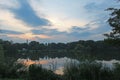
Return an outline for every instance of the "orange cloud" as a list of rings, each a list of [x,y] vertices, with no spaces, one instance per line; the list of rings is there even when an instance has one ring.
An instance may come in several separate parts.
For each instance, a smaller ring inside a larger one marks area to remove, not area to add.
[[[26,33],[24,34],[18,34],[20,35],[16,34],[9,34],[6,36],[10,37],[23,39],[36,40],[36,36],[37,38],[46,39],[50,38],[52,37],[42,34],[37,35],[30,33]]]

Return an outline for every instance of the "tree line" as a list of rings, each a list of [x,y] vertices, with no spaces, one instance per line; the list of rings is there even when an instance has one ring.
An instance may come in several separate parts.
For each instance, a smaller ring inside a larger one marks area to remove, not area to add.
[[[120,49],[120,47],[113,46],[103,41],[96,41],[90,40],[84,41],[86,40],[80,40],[75,42],[63,43],[40,43],[36,41],[32,41],[28,43],[14,43],[10,41],[5,41],[1,40],[1,43],[3,47],[4,53],[6,57],[12,57],[17,59],[20,58],[26,58],[35,59],[39,59],[39,57],[45,57],[43,56],[53,57],[51,58],[56,57],[66,57],[75,58],[80,57],[78,58],[85,56],[85,57],[88,56],[93,58],[93,57],[97,59],[120,59],[120,53],[119,55]]]

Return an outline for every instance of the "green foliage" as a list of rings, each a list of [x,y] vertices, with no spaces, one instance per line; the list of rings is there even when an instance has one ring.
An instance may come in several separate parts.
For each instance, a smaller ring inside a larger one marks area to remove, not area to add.
[[[65,80],[99,80],[99,73],[101,68],[101,64],[99,64],[95,62],[89,62],[87,61],[79,64],[71,63],[69,65],[65,66],[64,72],[64,76]]]
[[[27,75],[27,71],[22,71],[24,70],[19,71],[20,68],[25,67],[21,64],[7,63],[9,64],[5,64],[0,67],[0,80],[1,78],[4,79],[8,78],[11,79],[20,79],[18,78],[22,79],[26,79]]]
[[[109,69],[111,68],[105,67],[104,68],[100,70],[99,80],[114,80],[114,75],[113,70]]]
[[[109,39],[105,39],[106,42],[111,43],[111,44],[117,46],[115,45],[120,46],[120,9],[114,8],[109,8],[106,10],[111,11],[110,18],[108,20],[109,25],[112,27],[112,31],[108,34],[103,34]]]
[[[1,80],[25,80],[23,79],[0,79]]]
[[[4,62],[4,53],[3,48],[1,44],[1,39],[0,42],[0,78],[2,77],[2,73],[3,75],[5,71]]]
[[[101,63],[98,63],[94,61],[90,61],[86,60],[86,61],[79,63],[80,64],[73,62],[75,61],[66,64],[65,67],[63,76],[58,76],[60,75],[54,74],[51,70],[43,69],[41,65],[37,66],[39,65],[32,65],[29,67],[29,71],[27,72],[22,72],[22,73],[17,71],[18,69],[22,67],[22,65],[18,64],[20,65],[15,65],[8,69],[9,68],[5,66],[1,67],[4,69],[0,70],[0,74],[3,74],[2,75],[2,76],[0,75],[0,78],[2,80],[120,80],[120,64],[115,64],[115,67],[112,69],[111,69],[107,67],[103,67]]]
[[[120,64],[113,64],[115,65],[114,74],[114,80],[120,80]]]
[[[107,38],[109,39],[105,39],[104,41],[109,44],[113,46],[120,47],[120,39],[113,39]]]
[[[64,79],[67,80],[120,80],[120,72],[119,74],[120,70],[120,64],[115,64],[115,67],[112,69],[111,69],[108,67],[103,67],[101,63],[93,62],[95,61],[91,62],[92,61],[88,62],[90,61],[86,61],[84,62],[79,63],[81,64],[77,64],[73,62],[72,63],[68,63],[65,67],[64,72]]]
[[[9,41],[2,41],[4,52],[6,58],[13,58],[15,60],[17,60],[19,58],[28,58],[28,57],[32,59],[39,59],[39,57],[41,57],[48,56],[53,58],[54,57],[64,57],[75,58],[79,59],[79,57],[83,59],[87,57],[87,58],[91,58],[91,57],[95,59],[97,58],[98,59],[104,59],[106,60],[115,58],[116,59],[120,59],[120,53],[119,55],[120,49],[120,47],[115,47],[105,43],[104,41],[97,41],[89,40],[85,41],[83,40],[79,40],[81,41],[72,42],[64,44],[66,43],[53,43],[45,44],[34,41],[30,42],[29,44],[25,43],[12,43]],[[120,42],[119,44],[118,42],[120,41],[118,40],[115,42],[114,40],[115,44],[118,43],[118,44],[119,46]],[[113,45],[113,41],[111,41],[109,40],[109,44],[110,43],[112,43]],[[11,59],[9,59],[10,62]],[[107,43],[108,41],[106,41]]]
[[[108,19],[109,24],[112,28],[112,30],[111,34],[112,34],[114,35],[109,37],[114,38],[120,38],[120,9],[114,8],[110,8],[106,9],[112,11],[110,15],[112,16]]]
[[[4,53],[2,45],[0,43],[0,64],[4,63]]]
[[[59,76],[53,73],[52,71],[48,70],[47,70],[41,67],[43,66],[39,65],[41,66],[35,65],[31,65],[29,68],[29,80],[60,80]]]

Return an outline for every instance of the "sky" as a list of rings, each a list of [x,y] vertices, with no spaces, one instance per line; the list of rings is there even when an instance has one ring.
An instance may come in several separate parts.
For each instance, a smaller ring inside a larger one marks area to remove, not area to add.
[[[42,43],[61,42],[69,42],[81,40],[103,40],[105,37],[102,35],[111,31],[111,28],[107,22],[107,21],[110,16],[109,17],[110,12],[104,10],[111,7],[119,7],[120,3],[117,2],[117,0],[0,0],[0,38],[4,40],[8,40],[21,43],[21,42],[25,42],[28,38],[29,41],[37,41]]]

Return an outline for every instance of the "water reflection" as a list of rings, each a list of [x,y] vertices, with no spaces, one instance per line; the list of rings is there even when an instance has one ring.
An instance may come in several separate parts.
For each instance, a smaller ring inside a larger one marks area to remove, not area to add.
[[[21,63],[27,67],[28,67],[32,64],[41,65],[43,66],[43,68],[49,69],[53,71],[57,74],[58,74],[62,75],[63,73],[64,65],[67,63],[71,62],[80,63],[79,61],[75,59],[71,59],[66,57],[60,58],[53,58],[45,57],[43,58],[39,58],[39,60],[35,60],[25,59],[19,59],[18,58],[17,63]],[[101,63],[102,63],[103,68],[104,67],[108,67],[112,69],[114,68],[114,64],[116,63],[120,64],[120,61],[116,60],[104,61],[106,60],[95,60],[96,62]]]
[[[111,69],[112,69],[116,66],[113,64],[120,64],[120,61],[118,60],[112,59],[114,60],[105,61],[107,60],[96,60],[96,62],[101,63],[102,63],[103,68],[104,67],[107,67]]]
[[[39,58],[39,60],[35,60],[25,59],[19,59],[18,58],[17,63],[21,63],[26,66],[29,67],[31,64],[42,65],[44,68],[49,69],[53,71],[57,74],[58,74],[62,75],[63,73],[63,71],[65,63],[74,62],[79,62],[77,60],[68,58],[67,57],[59,58],[53,58],[45,57],[43,58]]]

